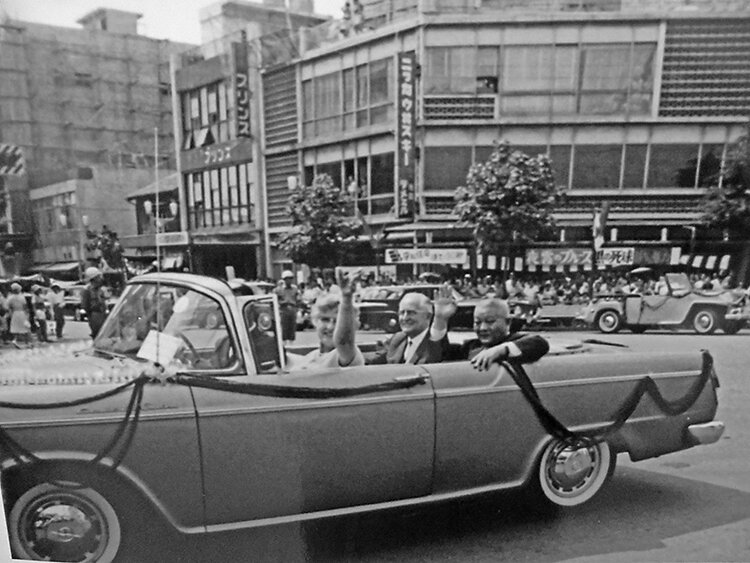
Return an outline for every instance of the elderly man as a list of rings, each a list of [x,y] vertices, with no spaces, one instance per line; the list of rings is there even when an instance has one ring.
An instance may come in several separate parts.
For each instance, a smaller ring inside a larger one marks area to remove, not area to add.
[[[408,293],[403,296],[399,304],[399,322],[401,331],[395,334],[387,341],[382,349],[365,356],[366,364],[406,363],[421,364],[441,362],[446,356],[450,347],[447,336],[447,325],[449,318],[456,312],[456,306],[451,296],[451,288],[446,283],[440,290],[438,298],[435,303],[433,320],[433,306],[431,300],[421,293]]]
[[[341,292],[324,294],[318,297],[311,310],[311,320],[319,338],[319,347],[304,356],[293,354],[287,354],[288,370],[293,371],[313,368],[358,366],[364,364],[363,355],[355,343],[355,336],[358,325],[358,312],[353,302],[353,281],[340,274],[338,282]]]
[[[540,336],[521,333],[511,333],[509,329],[509,308],[506,301],[495,298],[489,298],[481,301],[476,305],[474,313],[474,326],[478,338],[468,340],[451,352],[452,359],[469,359],[474,367],[479,370],[488,369],[493,362],[502,361],[508,359],[523,363],[535,362],[548,352],[549,346],[547,340]]]

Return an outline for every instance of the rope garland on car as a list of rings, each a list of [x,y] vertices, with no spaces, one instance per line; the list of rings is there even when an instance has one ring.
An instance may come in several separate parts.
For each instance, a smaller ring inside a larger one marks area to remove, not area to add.
[[[521,364],[516,362],[502,362],[504,366],[518,386],[546,432],[568,445],[576,448],[590,446],[604,441],[620,429],[633,413],[644,395],[648,394],[663,413],[669,416],[674,416],[685,413],[695,402],[713,373],[713,359],[708,351],[702,350],[702,366],[700,376],[692,385],[684,396],[674,401],[668,401],[661,393],[652,377],[648,376],[641,378],[618,410],[609,418],[613,422],[596,429],[581,431],[571,431],[564,425],[544,406],[538,393]]]
[[[74,400],[51,403],[19,403],[0,401],[0,408],[15,409],[48,409],[70,407],[94,402],[119,394],[132,387],[131,395],[123,417],[119,423],[111,439],[89,463],[97,464],[110,455],[113,462],[107,466],[114,470],[123,460],[132,442],[139,420],[145,385],[154,381],[250,395],[302,399],[320,399],[343,398],[379,392],[409,388],[427,383],[427,376],[418,377],[350,388],[291,387],[283,385],[256,383],[240,383],[216,379],[211,376],[179,374],[157,377],[144,373],[132,380],[105,392]],[[617,412],[610,418],[614,421],[597,429],[585,431],[571,431],[564,425],[544,406],[538,393],[522,366],[514,362],[501,363],[509,373],[534,411],[540,423],[549,434],[569,445],[576,447],[586,447],[605,440],[621,428],[637,407],[642,397],[647,394],[653,399],[661,411],[670,416],[682,414],[695,402],[713,372],[713,360],[710,354],[703,350],[701,374],[683,397],[673,401],[666,400],[651,377],[642,377]],[[0,425],[0,451],[5,451],[20,465],[29,465],[43,461],[12,438],[4,428]]]

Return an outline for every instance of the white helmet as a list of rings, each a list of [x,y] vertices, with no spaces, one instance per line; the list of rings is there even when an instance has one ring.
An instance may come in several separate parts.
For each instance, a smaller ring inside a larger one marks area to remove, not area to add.
[[[102,273],[98,268],[91,266],[93,267],[89,267],[85,270],[84,277],[85,281],[89,282],[93,279],[102,275]]]
[[[281,277],[284,278],[290,277],[293,278],[294,276],[293,272],[290,270],[285,270],[284,272],[283,270]]]

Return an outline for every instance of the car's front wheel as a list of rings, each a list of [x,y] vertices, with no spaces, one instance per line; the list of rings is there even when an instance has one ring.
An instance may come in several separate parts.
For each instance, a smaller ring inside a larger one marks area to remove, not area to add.
[[[97,491],[73,482],[52,481],[36,484],[20,495],[13,505],[8,518],[9,538],[12,551],[17,556],[23,559],[106,563],[113,561],[118,552],[121,542],[121,532],[120,521],[112,505]]]
[[[615,333],[619,331],[622,325],[622,319],[619,313],[614,310],[609,309],[602,311],[597,315],[595,323],[601,332],[607,334]]]
[[[536,471],[535,480],[532,484],[535,500],[554,507],[570,507],[582,504],[591,499],[604,485],[613,472],[616,464],[616,456],[605,441],[585,447],[571,447],[558,440],[552,440],[545,448],[542,454]]]
[[[694,330],[697,334],[712,334],[716,329],[718,325],[717,313],[711,309],[700,309],[694,314],[692,323]]]

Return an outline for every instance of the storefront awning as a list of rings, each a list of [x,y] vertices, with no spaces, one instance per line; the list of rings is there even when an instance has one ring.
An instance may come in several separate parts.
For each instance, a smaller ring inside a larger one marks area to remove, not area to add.
[[[61,262],[59,263],[37,265],[31,268],[31,271],[49,275],[51,276],[61,274],[77,272],[79,268],[79,262]]]
[[[686,254],[680,257],[680,264],[696,269],[711,270],[725,271],[729,269],[730,260],[731,256],[727,254],[723,255],[709,254]]]

